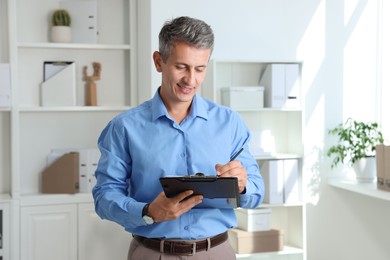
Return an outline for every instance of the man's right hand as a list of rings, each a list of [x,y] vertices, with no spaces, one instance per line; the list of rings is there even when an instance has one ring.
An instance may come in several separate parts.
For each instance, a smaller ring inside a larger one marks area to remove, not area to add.
[[[155,222],[161,222],[176,219],[193,208],[195,206],[202,202],[203,196],[201,195],[197,195],[191,196],[193,193],[193,191],[189,190],[181,193],[171,198],[166,197],[165,193],[161,192],[149,205],[149,214],[153,218]]]

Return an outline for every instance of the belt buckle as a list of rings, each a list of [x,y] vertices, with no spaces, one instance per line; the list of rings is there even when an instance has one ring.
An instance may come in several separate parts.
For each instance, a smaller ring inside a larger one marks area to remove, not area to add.
[[[195,255],[196,251],[196,242],[195,242],[193,243],[192,244],[192,252],[188,255],[191,256]]]

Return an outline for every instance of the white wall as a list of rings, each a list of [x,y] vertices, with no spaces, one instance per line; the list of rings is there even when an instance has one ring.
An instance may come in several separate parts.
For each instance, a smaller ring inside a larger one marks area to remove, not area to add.
[[[388,202],[380,201],[333,188],[327,185],[327,177],[341,175],[342,169],[330,171],[330,160],[323,155],[334,140],[328,137],[327,131],[350,116],[362,120],[374,120],[378,118],[376,92],[378,60],[376,27],[378,10],[377,1],[360,0],[293,0],[208,0],[186,1],[174,0],[140,0],[139,7],[147,11],[152,19],[142,26],[142,33],[139,40],[152,42],[140,51],[140,59],[150,59],[149,67],[140,67],[145,78],[139,81],[140,87],[146,89],[140,97],[146,100],[160,84],[159,74],[155,73],[151,60],[151,54],[158,46],[157,35],[164,21],[183,14],[206,20],[215,31],[216,43],[213,58],[220,59],[287,60],[295,59],[303,61],[303,83],[305,103],[304,129],[305,133],[305,167],[309,203],[307,209],[307,243],[309,260],[329,260],[362,259],[388,260],[390,253],[387,236],[390,232],[390,226],[385,224],[390,218],[390,206]]]

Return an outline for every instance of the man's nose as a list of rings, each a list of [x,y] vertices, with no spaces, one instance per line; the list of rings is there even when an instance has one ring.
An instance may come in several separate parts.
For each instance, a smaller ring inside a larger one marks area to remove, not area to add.
[[[184,79],[186,84],[190,86],[194,86],[195,84],[196,79],[195,74],[195,70],[191,69],[189,69],[186,74]]]

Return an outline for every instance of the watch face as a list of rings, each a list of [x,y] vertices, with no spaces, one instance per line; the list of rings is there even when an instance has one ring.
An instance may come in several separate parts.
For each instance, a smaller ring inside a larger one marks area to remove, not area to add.
[[[149,225],[154,223],[154,222],[153,218],[150,217],[146,215],[142,217],[144,218],[142,219],[146,222],[145,223],[149,224]]]

